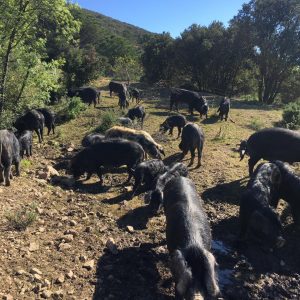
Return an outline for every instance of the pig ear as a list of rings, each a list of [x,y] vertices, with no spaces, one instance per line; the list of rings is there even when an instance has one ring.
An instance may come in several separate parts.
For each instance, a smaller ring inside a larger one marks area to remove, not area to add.
[[[176,288],[177,292],[181,295],[185,295],[187,289],[189,285],[192,280],[192,273],[191,269],[187,266],[187,263],[181,251],[179,250],[175,250],[172,255],[171,260],[171,267],[172,271],[176,284]]]
[[[216,261],[213,255],[213,254],[206,250],[204,250],[205,257],[206,259],[206,263],[208,271],[206,274],[205,279],[206,288],[210,295],[215,297],[220,294],[220,290],[218,285],[215,270],[215,268],[217,265]]]

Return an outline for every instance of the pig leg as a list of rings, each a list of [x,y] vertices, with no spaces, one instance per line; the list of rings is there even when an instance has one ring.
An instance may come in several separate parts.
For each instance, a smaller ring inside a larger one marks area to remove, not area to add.
[[[19,177],[20,175],[20,162],[19,161],[15,163],[16,172],[16,176]]]
[[[6,186],[10,186],[10,182],[11,170],[11,166],[9,166],[4,169],[5,184]]]
[[[192,166],[194,162],[195,156],[195,149],[191,149],[190,151],[191,155],[191,160],[188,166]]]
[[[123,184],[125,184],[129,183],[133,175],[133,173],[131,167],[127,166],[127,170],[128,174],[129,175],[127,181]]]
[[[198,154],[198,162],[197,167],[198,169],[201,165],[202,151],[202,146],[200,145],[197,150]]]
[[[0,161],[0,182],[1,184],[4,180],[4,167],[1,163]]]
[[[42,142],[41,138],[40,131],[41,130],[37,129],[34,131],[37,133],[39,142],[40,144]]]
[[[103,185],[103,178],[101,168],[99,168],[99,171],[98,169],[97,174],[100,180],[100,185]]]
[[[135,184],[134,184],[131,197],[133,198],[138,191],[140,187],[142,182],[143,182],[143,178],[139,177],[139,178],[135,180]]]
[[[178,129],[178,134],[177,138],[179,138],[181,134],[181,127],[177,127]]]
[[[256,163],[260,160],[260,158],[254,157],[250,157],[248,161],[249,171],[249,176],[252,176],[254,167]]]

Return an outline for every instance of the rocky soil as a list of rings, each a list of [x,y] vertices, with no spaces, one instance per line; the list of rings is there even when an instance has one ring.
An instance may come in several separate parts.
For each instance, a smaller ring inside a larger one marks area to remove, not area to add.
[[[165,218],[163,213],[154,216],[144,203],[142,194],[129,200],[131,186],[122,186],[127,175],[119,171],[105,176],[104,185],[100,186],[97,177],[75,184],[65,172],[65,159],[70,157],[79,149],[81,137],[100,123],[102,112],[117,106],[117,98],[109,98],[105,92],[100,106],[96,109],[90,108],[77,119],[59,126],[55,135],[48,136],[40,146],[35,141],[33,158],[23,161],[21,177],[14,178],[10,187],[0,186],[0,294],[3,299],[129,299],[174,299],[174,286],[168,264],[168,254],[165,241]],[[231,117],[234,122],[220,123],[214,116],[216,108],[211,108],[209,119],[200,121],[197,115],[193,120],[203,127],[206,137],[202,168],[190,170],[190,174],[204,202],[211,226],[214,240],[213,251],[219,265],[219,280],[224,299],[300,299],[300,255],[299,230],[294,227],[286,205],[281,201],[279,209],[284,223],[284,236],[287,242],[283,249],[270,251],[250,244],[238,249],[235,242],[239,227],[238,219],[239,197],[247,182],[247,161],[239,162],[238,154],[234,151],[238,142],[253,133],[253,123],[263,127],[271,126],[281,118],[281,110],[251,105],[236,101],[233,105]],[[144,101],[148,114],[144,128],[166,147],[166,164],[176,160],[179,141],[172,137],[158,134],[158,126],[168,115],[167,102],[154,99]],[[33,222],[24,229],[15,227],[24,217],[33,216]]]

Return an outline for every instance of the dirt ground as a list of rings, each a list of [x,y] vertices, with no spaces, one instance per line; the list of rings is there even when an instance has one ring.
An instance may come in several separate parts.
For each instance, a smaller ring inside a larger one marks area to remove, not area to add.
[[[0,186],[0,229],[0,295],[5,299],[97,299],[144,300],[174,299],[174,285],[168,265],[168,254],[165,241],[165,219],[163,213],[154,216],[143,201],[143,193],[129,201],[130,187],[122,186],[127,174],[117,172],[105,175],[104,186],[100,186],[96,175],[88,181],[83,181],[72,187],[52,183],[51,180],[40,179],[46,166],[51,165],[57,169],[60,176],[65,176],[62,162],[79,148],[82,137],[100,123],[102,112],[113,109],[118,110],[116,97],[108,98],[108,92],[104,90],[101,103],[96,109],[90,107],[76,119],[57,127],[56,134],[46,137],[43,145],[34,144],[34,157],[22,162],[21,178],[14,178],[10,187]],[[184,107],[180,110],[190,120],[202,125],[206,138],[201,169],[190,168],[190,176],[202,198],[211,225],[213,238],[213,252],[218,263],[219,281],[224,299],[300,299],[299,277],[300,263],[300,251],[299,231],[294,226],[287,208],[282,201],[278,210],[282,216],[286,245],[278,250],[271,251],[249,244],[237,250],[235,242],[239,229],[238,214],[239,198],[247,182],[247,159],[240,162],[236,148],[241,139],[247,138],[255,129],[272,126],[281,119],[281,109],[269,108],[240,101],[232,101],[231,122],[219,122],[216,117],[216,104],[211,102],[208,120],[200,120],[198,115],[191,118]],[[173,162],[179,152],[176,130],[174,137],[158,133],[159,124],[169,115],[168,101],[153,97],[143,100],[147,113],[144,129],[166,148],[166,164]],[[19,231],[13,228],[7,216],[16,216],[18,211],[27,211],[37,216],[36,220],[24,230]],[[111,238],[114,242],[113,246],[106,244]],[[189,154],[184,162],[188,164]]]

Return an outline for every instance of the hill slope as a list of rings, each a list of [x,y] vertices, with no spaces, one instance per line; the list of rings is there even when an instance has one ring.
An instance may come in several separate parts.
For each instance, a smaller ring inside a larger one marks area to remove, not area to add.
[[[125,38],[133,44],[141,46],[146,37],[155,34],[148,31],[130,24],[123,22],[117,20],[99,13],[85,9],[81,9],[79,12],[79,16],[83,19],[92,23],[99,27],[99,29],[104,30],[112,34],[120,36]]]

